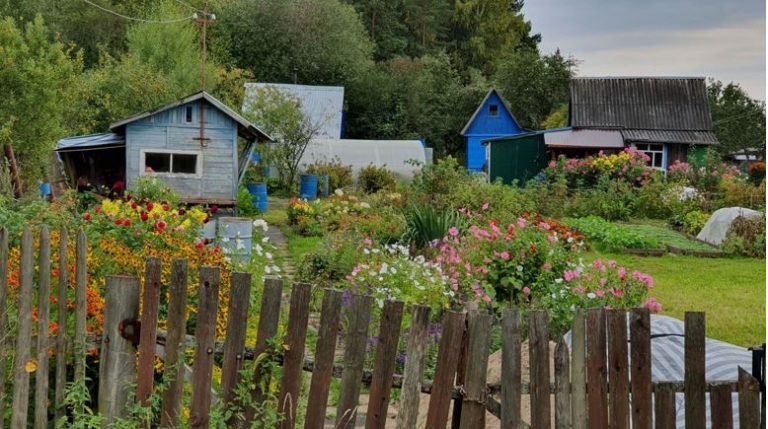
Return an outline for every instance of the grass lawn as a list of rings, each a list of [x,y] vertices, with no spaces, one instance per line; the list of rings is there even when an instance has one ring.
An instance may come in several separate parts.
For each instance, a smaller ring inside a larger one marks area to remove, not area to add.
[[[631,255],[594,252],[586,255],[585,260],[598,256],[606,259],[614,259],[631,269],[648,273],[654,277],[657,286],[650,292],[663,306],[663,314],[677,318],[683,319],[685,311],[706,311],[707,336],[743,346],[759,345],[765,342],[766,315],[766,261],[762,259],[734,258],[700,258],[689,256],[667,255],[660,257],[643,257]]]
[[[659,243],[663,246],[670,245],[678,248],[701,251],[716,251],[717,248],[708,244],[690,239],[685,235],[671,229],[661,221],[644,220],[640,221],[634,221],[624,224],[629,226],[636,231],[649,238]]]

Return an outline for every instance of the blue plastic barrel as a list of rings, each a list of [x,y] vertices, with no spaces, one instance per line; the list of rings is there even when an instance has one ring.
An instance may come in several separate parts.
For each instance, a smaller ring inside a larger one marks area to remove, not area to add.
[[[261,213],[266,213],[268,209],[267,196],[267,188],[266,183],[261,182],[257,183],[251,183],[247,184],[247,188],[250,194],[253,195],[253,204],[258,208]]]
[[[301,175],[300,182],[300,198],[302,198],[311,201],[315,200],[317,196],[318,184],[318,179],[316,175],[304,174],[306,175]]]
[[[324,198],[329,196],[329,175],[326,174],[321,176],[321,194]]]
[[[50,196],[51,194],[51,187],[50,183],[46,182],[44,182],[39,185],[39,189],[41,197],[46,198]]]

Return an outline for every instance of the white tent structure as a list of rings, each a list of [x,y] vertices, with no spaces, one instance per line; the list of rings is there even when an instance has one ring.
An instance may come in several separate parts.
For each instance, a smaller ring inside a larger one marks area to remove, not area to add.
[[[302,169],[317,161],[337,161],[344,165],[351,165],[355,176],[363,168],[369,165],[383,166],[392,171],[398,176],[409,180],[420,167],[409,161],[416,161],[417,164],[422,165],[429,162],[426,155],[427,151],[420,140],[384,140],[318,139],[312,141],[307,148],[299,164]]]
[[[738,207],[727,207],[716,210],[711,216],[697,236],[697,239],[707,242],[714,245],[720,245],[725,239],[733,221],[738,217],[752,218],[761,216],[762,213],[751,209]]]

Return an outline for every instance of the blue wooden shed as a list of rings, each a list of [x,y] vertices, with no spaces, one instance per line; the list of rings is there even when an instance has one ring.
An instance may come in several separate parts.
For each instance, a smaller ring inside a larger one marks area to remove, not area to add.
[[[143,112],[116,122],[110,126],[111,133],[61,139],[56,149],[70,177],[74,179],[85,176],[92,184],[109,186],[121,179],[130,190],[140,176],[152,176],[163,180],[187,202],[200,203],[234,204],[240,180],[254,143],[272,140],[269,136],[207,92],[201,91],[167,105]]]
[[[505,136],[509,136],[522,133],[526,131],[521,127],[510,110],[507,104],[498,92],[492,88],[488,92],[478,107],[461,132],[466,142],[466,167],[472,171],[481,171],[486,161],[486,147],[482,144],[483,140]]]

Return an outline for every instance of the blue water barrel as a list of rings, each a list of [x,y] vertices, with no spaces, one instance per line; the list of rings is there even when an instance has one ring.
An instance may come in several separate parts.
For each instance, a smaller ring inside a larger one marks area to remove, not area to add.
[[[46,198],[50,196],[51,194],[51,188],[50,183],[46,182],[44,182],[39,185],[39,188],[41,197]]]
[[[302,198],[311,201],[315,200],[317,196],[318,184],[318,179],[316,175],[310,175],[301,175],[300,184],[300,198]]]
[[[326,174],[321,176],[321,194],[324,198],[329,196],[329,175]]]
[[[253,220],[249,218],[220,217],[217,234],[222,248],[223,253],[231,258],[233,262],[240,263],[246,263],[250,258],[252,243]]]
[[[261,182],[257,183],[251,183],[247,184],[247,188],[250,194],[253,195],[253,204],[258,208],[261,213],[266,213],[268,209],[267,196],[267,188],[266,183]]]

